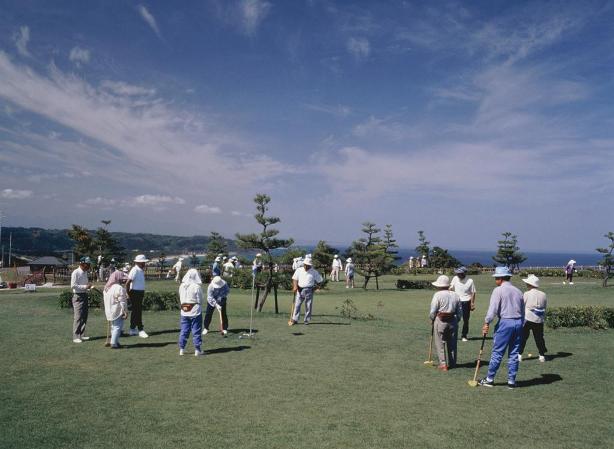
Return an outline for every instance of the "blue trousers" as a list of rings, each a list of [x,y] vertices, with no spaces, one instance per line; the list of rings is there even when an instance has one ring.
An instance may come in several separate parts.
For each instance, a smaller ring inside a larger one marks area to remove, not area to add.
[[[201,349],[202,339],[201,335],[202,329],[202,314],[193,317],[181,316],[180,319],[180,329],[179,342],[178,342],[180,349],[184,349],[187,343],[191,331],[193,340],[194,348],[199,350]]]
[[[508,351],[508,382],[514,384],[519,365],[518,358],[519,350],[522,340],[523,319],[500,319],[495,328],[492,352],[487,375],[487,379],[494,379],[502,361],[506,348]]]

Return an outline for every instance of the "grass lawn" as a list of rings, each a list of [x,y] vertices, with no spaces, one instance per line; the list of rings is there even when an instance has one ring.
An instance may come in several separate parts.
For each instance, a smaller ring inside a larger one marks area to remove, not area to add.
[[[249,291],[232,290],[229,301],[230,337],[225,339],[215,330],[205,338],[206,357],[178,356],[178,312],[144,312],[144,323],[150,339],[122,338],[125,349],[115,351],[104,347],[106,323],[100,310],[91,310],[87,329],[92,340],[79,345],[71,343],[72,310],[56,308],[57,289],[28,293],[0,291],[0,403],[0,448],[228,448],[599,448],[614,447],[614,422],[612,386],[614,332],[583,329],[545,330],[551,361],[539,364],[532,339],[524,353],[533,352],[534,358],[521,363],[516,391],[505,388],[506,364],[502,366],[493,389],[468,387],[479,348],[478,334],[494,283],[489,276],[474,276],[478,290],[478,308],[471,324],[472,341],[459,344],[459,368],[444,374],[424,365],[430,328],[427,316],[432,291],[395,291],[393,276],[384,278],[382,291],[347,290],[339,283],[316,295],[312,325],[286,326],[291,296],[285,292],[280,298],[281,315],[272,314],[272,297],[255,319],[256,340],[238,339],[238,335],[249,326]],[[614,304],[614,288],[602,289],[598,280],[579,280],[573,287],[563,286],[561,278],[542,280],[551,306],[578,304]],[[372,313],[374,320],[349,322],[341,317],[337,308],[349,296],[362,314]],[[174,282],[149,282],[148,290],[176,288]],[[218,329],[215,315],[211,330]],[[491,354],[488,341],[485,359]]]

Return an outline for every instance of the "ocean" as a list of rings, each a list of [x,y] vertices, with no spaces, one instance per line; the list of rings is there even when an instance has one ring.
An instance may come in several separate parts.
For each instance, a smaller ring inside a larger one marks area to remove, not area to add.
[[[576,252],[562,253],[534,252],[522,252],[528,259],[521,264],[521,267],[527,267],[531,266],[538,267],[564,267],[570,259],[574,259],[579,266],[586,265],[597,265],[598,261],[601,257],[597,252],[593,253],[574,253]],[[477,262],[485,266],[492,266],[494,262],[491,257],[495,255],[496,251],[455,250],[448,250],[449,253],[461,261],[465,266]],[[414,249],[399,249],[399,255],[401,258],[398,263],[406,263],[410,256],[416,256]]]

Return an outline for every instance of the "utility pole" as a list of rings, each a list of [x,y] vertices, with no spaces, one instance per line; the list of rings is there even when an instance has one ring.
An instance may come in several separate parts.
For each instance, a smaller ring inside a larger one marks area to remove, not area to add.
[[[9,254],[8,261],[9,267],[11,266],[12,248],[12,232],[10,232],[9,237]]]

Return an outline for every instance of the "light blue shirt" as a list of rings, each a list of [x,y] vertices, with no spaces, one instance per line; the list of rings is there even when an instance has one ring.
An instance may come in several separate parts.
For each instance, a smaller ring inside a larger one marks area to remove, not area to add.
[[[489,324],[497,317],[501,319],[524,319],[524,306],[523,293],[517,288],[507,281],[504,281],[501,286],[496,287],[492,292],[488,311],[485,318],[485,322]]]
[[[211,306],[222,305],[225,303],[230,289],[227,283],[222,288],[215,288],[210,284],[207,290],[207,301]]]

